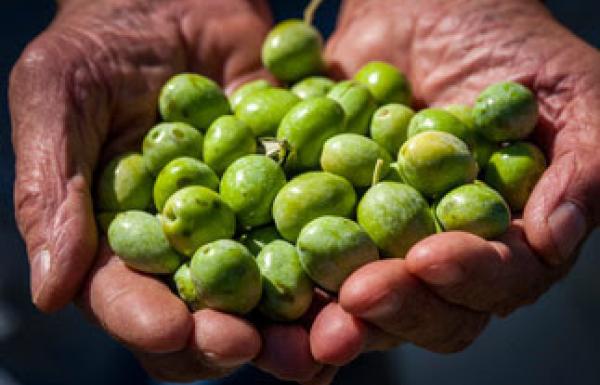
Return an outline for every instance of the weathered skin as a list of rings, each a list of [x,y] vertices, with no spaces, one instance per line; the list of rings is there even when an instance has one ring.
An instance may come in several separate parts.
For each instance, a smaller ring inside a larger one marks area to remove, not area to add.
[[[261,275],[255,259],[243,245],[230,239],[222,239],[204,245],[197,250],[190,261],[190,273],[198,294],[199,300],[209,308],[235,314],[245,314],[251,311],[259,302],[262,290]]]
[[[407,137],[410,138],[422,132],[429,131],[440,131],[449,133],[457,137],[470,146],[474,143],[474,138],[472,132],[462,121],[452,114],[442,109],[434,108],[428,108],[417,112],[411,120],[407,132]]]
[[[500,194],[483,183],[477,182],[457,187],[446,194],[437,204],[435,210],[435,215],[441,226],[446,231],[465,231],[487,239],[492,239],[501,235],[508,229],[511,220],[510,209]]]
[[[165,165],[175,158],[186,156],[198,159],[202,159],[203,139],[203,135],[195,128],[185,123],[179,122],[173,123],[161,123],[153,127],[147,134],[144,139],[142,147],[142,152],[148,168],[154,175],[157,175]]]
[[[33,40],[24,51],[11,76],[10,104],[16,160],[15,208],[20,228],[26,240],[32,271],[32,300],[43,312],[52,312],[74,301],[90,320],[118,340],[123,347],[135,350],[135,356],[150,376],[166,381],[187,382],[223,376],[256,357],[261,347],[261,338],[256,327],[236,317],[203,309],[192,316],[184,304],[159,280],[128,268],[111,253],[104,236],[99,238],[94,219],[92,192],[102,165],[127,149],[138,148],[148,130],[159,120],[157,102],[161,87],[172,75],[184,71],[203,73],[229,89],[264,74],[260,60],[260,48],[271,23],[267,2],[262,0],[197,1],[193,0],[98,0],[94,1],[60,0],[53,24]],[[196,335],[210,335],[211,339],[195,339]],[[269,362],[259,364],[267,371]]]
[[[331,79],[323,76],[311,76],[303,79],[298,82],[291,87],[291,91],[301,99],[307,99],[313,97],[326,96],[327,94],[336,83]]]
[[[272,87],[271,83],[266,80],[262,79],[258,79],[246,83],[240,86],[233,92],[229,98],[231,109],[235,111],[236,107],[241,103],[243,99],[252,93],[259,90],[266,89]]]
[[[308,276],[302,268],[297,250],[292,244],[282,240],[274,240],[263,247],[256,259],[262,276],[263,289],[259,310],[270,319],[277,321],[292,321],[298,319],[308,310],[313,298],[313,285]]]
[[[303,227],[297,241],[297,248],[302,266],[312,280],[325,289],[337,293],[342,284],[349,275],[362,266],[379,258],[377,247],[362,228],[355,222],[346,218],[334,216],[322,216],[313,220]]]
[[[342,107],[345,113],[346,119],[346,127],[345,131],[362,135],[366,135],[368,130],[371,117],[377,108],[377,103],[366,86],[353,80],[345,80],[335,85],[326,96],[337,101]]]
[[[265,136],[275,136],[278,127],[282,119],[290,109],[300,101],[298,97],[288,90],[280,88],[272,87],[253,92],[242,100],[235,109],[235,116],[248,125],[256,137]]]
[[[294,82],[310,75],[314,75],[320,73],[324,68],[324,64],[321,52],[323,41],[319,31],[310,25],[301,20],[290,19],[292,20],[285,20],[276,25],[269,33],[263,44],[262,51],[262,61],[265,67],[279,79],[285,82]]]
[[[206,133],[204,144],[204,160],[217,174],[221,175],[230,164],[237,159],[246,155],[255,153],[257,147],[256,140],[250,128],[242,121],[231,115],[226,115],[215,120]]]
[[[498,143],[488,140],[477,131],[475,125],[472,112],[472,107],[462,104],[454,104],[443,107],[443,109],[449,112],[462,121],[471,133],[471,143],[466,143],[468,144],[473,155],[479,166],[480,170],[484,169],[492,153],[498,149]]]
[[[144,159],[140,154],[130,153],[115,158],[108,163],[100,175],[97,186],[97,208],[101,211],[108,211],[117,212],[136,209],[141,210],[147,209],[150,205],[152,198],[152,177],[146,166]]]
[[[231,113],[229,103],[225,95],[216,82],[202,75],[188,73],[184,73],[173,76],[162,88],[159,98],[159,109],[163,120],[173,122],[184,122],[189,124],[202,131],[205,131],[215,119],[222,115]]]
[[[273,204],[273,218],[280,234],[289,241],[294,242],[305,225],[312,220],[324,215],[333,215],[347,217],[352,215],[356,201],[356,194],[350,182],[339,176],[325,172],[307,172],[291,180],[278,193]]]
[[[147,273],[162,274],[171,274],[180,266],[182,258],[171,246],[162,231],[160,221],[154,215],[141,211],[131,210],[118,214],[111,223],[108,230],[108,239],[111,249],[131,268]]]
[[[426,131],[411,137],[401,148],[398,155],[398,164],[402,174],[407,182],[426,196],[435,198],[456,186],[473,181],[477,177],[478,167],[476,162],[465,143],[453,135],[440,131]]]
[[[408,80],[400,70],[392,65],[381,61],[373,61],[364,65],[354,76],[354,80],[365,85],[369,90],[380,105],[391,103],[397,103],[407,105],[411,105],[412,94],[411,87]]]
[[[273,201],[278,192],[286,183],[286,178],[282,169],[274,160],[262,155],[247,155],[233,162],[224,173],[220,185],[220,194],[222,198],[235,213],[239,224],[246,228],[252,228],[272,222],[271,214]]]
[[[363,228],[379,248],[383,257],[404,258],[409,248],[422,239],[436,232],[434,220],[427,201],[411,186],[400,183],[383,181],[369,189],[358,204],[357,213],[358,224]]]
[[[295,171],[309,170],[318,168],[322,147],[325,141],[334,135],[344,132],[345,128],[344,122],[345,116],[342,107],[335,101],[326,97],[316,97],[302,101],[291,109],[282,120],[277,133],[277,139],[287,141],[290,147],[290,153],[287,158],[285,166],[288,170]]]
[[[524,208],[534,187],[546,169],[546,161],[544,156],[537,146],[526,142],[518,142],[501,149],[493,153],[488,163],[485,175],[485,182],[498,191],[506,200],[513,211],[519,211]]]
[[[235,232],[235,214],[216,192],[202,186],[188,186],[176,192],[166,202],[160,218],[165,235],[176,250],[185,255],[192,256],[200,246],[218,239],[232,238]]]
[[[218,191],[219,180],[216,174],[208,165],[197,159],[189,157],[181,157],[173,160],[164,167],[158,175],[154,183],[153,194],[154,202],[156,209],[161,212],[168,198],[177,191],[185,187],[193,185],[197,185],[206,187],[214,191]]]
[[[179,267],[173,276],[173,280],[179,297],[189,306],[193,312],[205,307],[200,300],[198,292],[193,281],[192,280],[188,261]]]
[[[259,254],[263,247],[275,240],[279,240],[284,239],[279,233],[274,225],[270,226],[255,228],[241,236],[240,240],[248,249],[255,257]]]
[[[90,189],[95,169],[105,160],[138,143],[156,119],[156,92],[170,75],[187,69],[204,73],[231,87],[261,66],[256,59],[269,21],[264,1],[233,1],[63,0],[55,23],[29,45],[13,70],[10,83],[10,104],[16,160],[15,209],[30,259],[33,302],[44,311],[56,310],[76,297],[90,317],[125,345],[135,346],[137,356],[151,375],[176,382],[224,375],[226,364],[252,360],[261,348],[256,331],[246,323],[216,312],[202,311],[191,318],[187,309],[163,284],[117,264],[99,244],[94,225]],[[311,330],[311,350],[318,361],[333,357],[339,367],[343,357],[356,356],[365,345],[386,348],[407,340],[431,350],[448,352],[462,349],[478,335],[490,314],[507,314],[522,304],[532,302],[573,265],[575,247],[598,221],[598,144],[600,120],[600,54],[558,23],[538,0],[376,0],[346,0],[337,29],[328,45],[328,59],[349,76],[368,60],[386,59],[405,71],[415,86],[415,98],[428,105],[470,102],[488,84],[516,77],[530,81],[539,97],[544,124],[536,130],[536,139],[549,157],[550,166],[530,200],[523,222],[515,222],[511,234],[494,244],[461,234],[443,233],[423,242],[415,252],[433,257],[419,266],[398,261],[382,261],[370,269],[380,285],[368,285],[367,271],[355,275],[350,283],[364,287],[352,299],[348,290],[339,302],[353,314],[359,314],[354,298],[382,298],[376,304],[390,311],[360,315],[387,333],[357,340],[355,331],[325,335],[332,324],[349,325],[347,312],[323,311]],[[468,270],[482,272],[449,286],[429,283],[422,272],[438,262],[465,263]],[[305,380],[318,371],[312,358],[272,362],[268,344],[262,345],[266,352],[257,364],[269,371],[304,368],[296,378]],[[402,313],[393,313],[394,299],[377,295],[400,285],[414,301],[402,302]],[[558,207],[563,215],[570,204],[588,220],[583,226],[569,214],[547,221]],[[225,349],[223,357],[205,354]],[[209,334],[213,338],[200,340],[190,337]],[[159,350],[175,354],[145,354]],[[289,338],[289,349],[299,345]],[[565,229],[552,236],[552,228]],[[421,285],[411,285],[417,276]],[[324,309],[335,310],[337,303]]]
[[[518,140],[526,138],[534,129],[538,119],[538,105],[534,94],[527,88],[520,84],[512,82],[504,82],[494,84],[483,90],[477,99],[472,112],[476,130],[488,139],[497,142]]]
[[[414,115],[414,111],[410,108],[404,105],[396,103],[390,103],[382,106],[376,110],[372,117],[370,125],[370,130],[369,134],[372,139],[386,149],[391,156],[396,157],[401,146],[407,140],[407,131],[409,123]]]
[[[327,140],[324,145],[322,150],[320,163],[323,170],[344,177],[356,187],[365,187],[370,186],[373,182],[376,171],[378,179],[383,179],[387,174],[389,170],[389,165],[392,159],[386,150],[374,141],[366,137],[356,134],[339,134]]]

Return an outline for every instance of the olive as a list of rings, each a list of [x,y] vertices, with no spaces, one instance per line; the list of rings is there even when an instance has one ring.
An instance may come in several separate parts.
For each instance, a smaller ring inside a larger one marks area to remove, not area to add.
[[[377,184],[369,189],[358,204],[357,215],[358,224],[365,230],[381,251],[381,256],[403,258],[411,247],[416,243],[436,231],[433,215],[427,202],[416,189],[410,186],[402,183],[384,181]]]
[[[297,241],[297,247],[302,266],[312,280],[325,289],[333,292],[337,292],[346,278],[360,267],[379,258],[377,247],[362,228],[355,222],[346,218],[334,216],[322,216],[313,220],[303,227]]]

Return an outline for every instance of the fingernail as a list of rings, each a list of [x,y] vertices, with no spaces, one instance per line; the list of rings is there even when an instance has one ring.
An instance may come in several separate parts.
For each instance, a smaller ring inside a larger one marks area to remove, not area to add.
[[[430,265],[419,273],[419,277],[428,283],[434,285],[447,286],[456,284],[462,281],[464,276],[464,271],[458,264],[452,263],[439,263]]]
[[[379,320],[388,318],[398,313],[401,308],[403,303],[403,299],[398,293],[394,292],[390,292],[380,299],[373,305],[366,310],[357,315],[360,317],[369,320]]]
[[[49,272],[51,263],[51,256],[49,250],[45,249],[41,249],[39,253],[32,258],[31,267],[31,283],[32,297],[35,304],[38,298],[43,290],[45,281]]]
[[[557,263],[561,263],[565,262],[570,258],[577,247],[584,237],[587,231],[587,223],[584,215],[578,206],[571,202],[565,202],[555,209],[548,219],[549,228],[560,259]]]

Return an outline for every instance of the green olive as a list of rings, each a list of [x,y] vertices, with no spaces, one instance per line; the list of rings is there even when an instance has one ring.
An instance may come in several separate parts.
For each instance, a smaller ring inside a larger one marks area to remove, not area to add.
[[[312,280],[325,289],[333,292],[337,292],[346,278],[360,267],[379,258],[377,247],[362,228],[354,221],[342,217],[332,216],[323,216],[313,220],[303,227],[297,241],[297,247],[302,266]]]
[[[195,185],[203,186],[215,191],[218,189],[219,181],[217,176],[213,170],[204,163],[196,159],[188,157],[181,157],[173,160],[164,167],[158,175],[154,184],[153,194],[155,207],[161,212],[167,199],[174,193],[184,187]]]
[[[195,285],[191,277],[189,263],[183,263],[173,276],[173,279],[177,293],[182,300],[189,306],[192,311],[195,311],[206,307],[201,301]]]
[[[476,129],[489,140],[499,142],[523,139],[529,135],[534,129],[538,119],[538,105],[534,94],[527,88],[520,84],[512,82],[504,82],[490,85],[478,97],[472,112]]]
[[[147,167],[143,157],[139,154],[133,153],[128,153],[117,157],[113,159],[105,166],[100,175],[97,187],[97,206],[100,211],[118,212],[128,210],[145,210],[150,206],[152,198],[152,188],[153,182],[152,177]]]
[[[440,131],[426,131],[409,138],[399,151],[398,162],[401,173],[406,181],[426,196],[434,198],[438,197],[454,187],[473,181],[479,172],[477,164],[465,143],[453,135]]]
[[[410,85],[404,74],[394,66],[384,62],[376,61],[372,61],[363,66],[354,76],[355,80],[365,85],[373,95],[378,104],[399,103],[399,104],[410,105],[412,96],[412,93]]]
[[[339,134],[327,140],[324,144],[320,162],[323,170],[344,177],[356,187],[363,187],[370,186],[375,179],[379,179],[385,177],[388,171],[391,157],[386,150],[374,141],[366,137],[356,134],[349,133],[347,134]]]
[[[238,222],[245,228],[251,228],[272,222],[271,212],[273,201],[277,193],[286,183],[286,177],[281,167],[274,160],[262,155],[248,155],[233,162],[227,169],[223,175],[220,186],[220,193],[222,198],[236,214]]]
[[[301,100],[289,90],[273,87],[253,92],[242,100],[237,106],[235,110],[235,116],[240,120],[246,123],[256,137],[265,136],[275,136],[278,127],[282,119],[290,109]]]
[[[314,75],[320,73],[325,68],[321,52],[323,43],[322,37],[318,30],[301,20],[290,19],[282,21],[271,30],[263,43],[261,55],[264,66],[279,79],[285,82],[294,82],[310,75]]]
[[[235,232],[235,214],[216,192],[202,186],[188,186],[174,193],[166,202],[160,218],[165,235],[176,250],[185,255],[190,256],[201,246],[218,239],[232,238]]]
[[[474,141],[474,137],[472,131],[459,119],[451,113],[441,109],[435,108],[427,108],[416,113],[410,122],[407,133],[407,137],[410,138],[421,132],[430,131],[440,131],[449,133],[457,137],[470,146]]]
[[[221,239],[201,246],[194,254],[190,263],[190,273],[198,294],[199,300],[209,308],[236,314],[247,314],[258,304],[261,297],[262,289],[261,275],[255,259],[243,245],[230,239]]]
[[[263,247],[275,240],[284,239],[279,233],[274,225],[266,226],[252,229],[247,233],[242,235],[240,240],[248,249],[252,254],[256,256],[259,254]]]
[[[108,241],[112,250],[123,260],[125,264],[132,268],[146,273],[165,274],[173,273],[181,264],[182,257],[173,250],[162,231],[158,217],[142,211],[131,210],[118,214],[111,223],[108,230]]]
[[[324,215],[331,215],[348,217],[352,215],[356,201],[356,194],[351,184],[345,178],[326,172],[307,172],[296,177],[286,184],[278,193],[273,204],[273,217],[279,233],[286,239],[292,242],[296,240],[302,228],[310,221]]]
[[[217,83],[208,78],[197,74],[184,73],[173,76],[163,87],[159,97],[159,109],[163,120],[170,122],[184,122],[189,124],[202,131],[206,130],[215,119],[222,115],[229,114],[230,110],[229,102]]]
[[[500,194],[485,184],[476,182],[476,183],[463,185],[456,188],[447,193],[436,205],[435,214],[440,224],[445,231],[465,231],[489,239],[495,238],[505,232],[508,228],[511,217],[509,207]]]
[[[206,133],[204,144],[204,159],[207,165],[211,167],[217,174],[221,175],[229,165],[237,159],[246,155],[255,153],[257,146],[253,133],[247,125],[242,121],[233,116],[227,115],[215,120]]]
[[[342,107],[335,101],[326,97],[315,97],[300,102],[290,110],[282,120],[277,133],[277,139],[287,141],[291,149],[285,165],[288,170],[293,171],[309,170],[318,168],[323,145],[327,139],[344,131],[344,122],[345,116]]]
[[[369,189],[362,198],[357,209],[357,220],[360,225],[380,249],[383,257],[389,257],[404,258],[409,249],[420,240],[436,232],[432,213],[426,200],[411,186],[401,183],[384,181],[377,184]]]
[[[490,141],[481,135],[476,129],[471,106],[458,104],[454,105],[445,106],[444,109],[462,121],[471,132],[472,142],[468,144],[475,159],[480,169],[480,170],[484,169],[492,153],[498,149],[497,143]]]
[[[505,198],[512,210],[519,211],[523,209],[530,195],[539,179],[545,170],[546,166],[546,161],[544,155],[540,149],[531,143],[523,142],[518,142],[496,151],[490,158],[485,173],[485,182],[498,191]]]
[[[295,247],[286,241],[280,240],[276,240],[264,246],[257,257],[257,263],[262,275],[263,290],[259,310],[269,318],[278,321],[292,321],[301,317],[308,309],[312,301],[313,293],[313,284],[301,266],[299,257]]]
[[[202,158],[203,135],[193,127],[185,123],[177,122],[175,123],[161,123],[153,127],[144,138],[142,152],[148,168],[154,175],[158,174],[164,166],[172,160],[179,157],[190,157],[198,159]]]
[[[255,91],[265,89],[273,87],[269,82],[263,79],[258,79],[246,83],[237,88],[230,96],[229,100],[232,110],[235,110],[237,106],[241,103],[243,99]]]
[[[367,87],[360,83],[350,80],[346,80],[335,85],[326,96],[337,101],[342,107],[346,116],[346,131],[362,135],[366,135],[368,130],[371,117],[377,108],[377,104]]]
[[[290,90],[301,99],[307,99],[312,97],[325,96],[335,84],[335,82],[327,77],[319,76],[310,76],[312,77],[305,78],[296,83]]]
[[[384,105],[375,111],[372,117],[370,127],[370,135],[372,139],[388,151],[389,154],[396,156],[402,144],[406,141],[408,126],[414,115],[414,111],[410,108],[401,104],[392,103]]]

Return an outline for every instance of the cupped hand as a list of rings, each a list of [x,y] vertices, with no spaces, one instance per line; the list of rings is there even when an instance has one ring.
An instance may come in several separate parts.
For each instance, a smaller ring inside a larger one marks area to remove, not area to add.
[[[142,137],[157,120],[157,98],[161,86],[173,74],[186,71],[201,73],[214,79],[229,90],[246,80],[264,75],[260,61],[260,46],[272,23],[266,2],[255,0],[200,1],[188,0],[104,0],[100,1],[62,0],[58,14],[50,27],[28,46],[13,70],[10,81],[10,104],[16,161],[15,204],[18,225],[25,239],[31,267],[31,286],[33,301],[42,311],[54,311],[74,299],[90,318],[133,351],[147,370],[157,378],[180,381],[223,376],[242,364],[256,359],[259,366],[282,377],[321,383],[332,375],[332,370],[317,363],[311,358],[306,329],[297,326],[281,327],[267,326],[259,330],[244,319],[209,310],[190,313],[182,302],[158,279],[128,269],[111,251],[104,239],[99,239],[94,220],[91,187],[95,171],[114,155],[127,150],[139,150]],[[287,336],[285,347],[280,346],[280,336]]]
[[[451,352],[463,349],[475,339],[493,315],[504,316],[521,306],[532,303],[555,282],[566,274],[575,260],[578,247],[600,218],[600,156],[597,149],[600,144],[600,54],[560,25],[538,0],[423,0],[345,0],[336,31],[327,45],[327,56],[333,70],[343,77],[350,77],[365,63],[372,60],[384,60],[395,64],[405,72],[411,81],[417,107],[471,102],[482,89],[493,83],[509,79],[523,83],[534,91],[540,103],[540,122],[533,139],[546,153],[550,165],[534,190],[522,214],[517,214],[506,234],[491,242],[463,232],[443,233],[426,238],[412,248],[405,259],[382,260],[365,266],[354,273],[342,286],[338,304],[333,304],[318,316],[311,331],[312,353],[319,362],[342,365],[364,350],[386,348],[406,340],[435,352]]]

